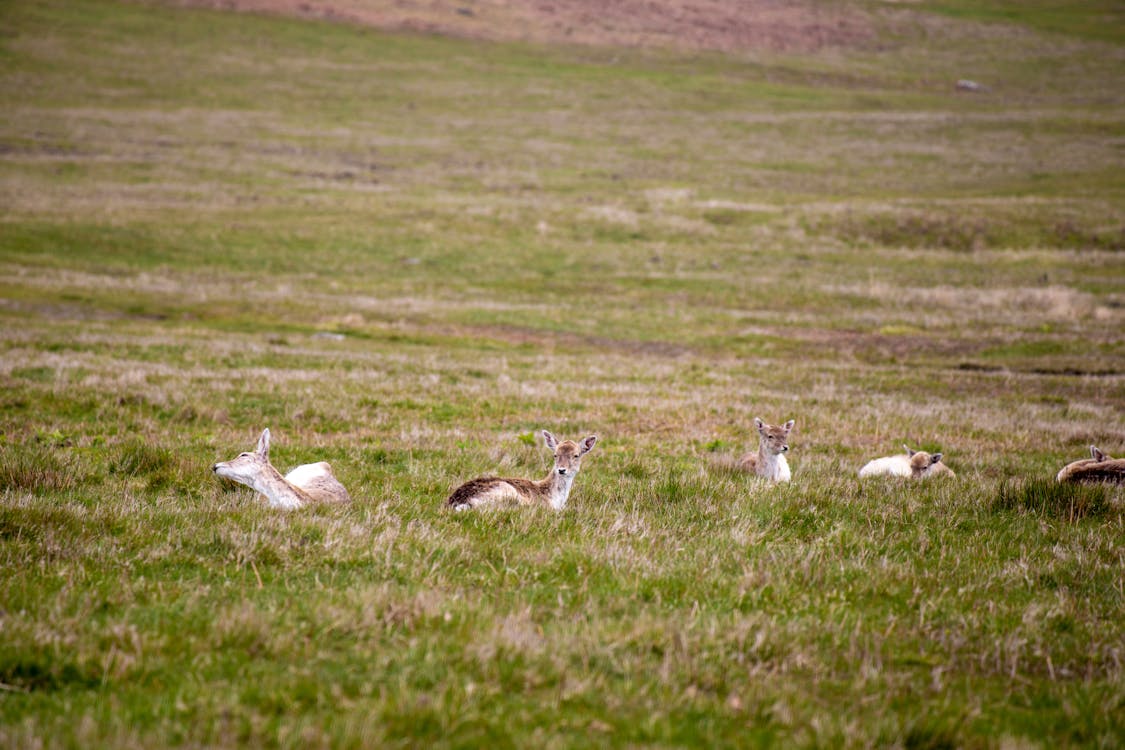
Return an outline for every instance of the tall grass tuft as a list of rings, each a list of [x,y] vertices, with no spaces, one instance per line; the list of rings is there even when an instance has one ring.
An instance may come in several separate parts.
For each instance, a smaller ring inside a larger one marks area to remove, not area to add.
[[[73,489],[86,481],[86,475],[73,459],[61,460],[54,452],[40,448],[28,450],[7,448],[0,457],[0,490],[27,490],[38,493],[65,492]]]
[[[660,475],[653,483],[653,493],[655,500],[664,505],[680,505],[693,502],[697,495],[698,488],[690,479],[681,472],[674,469],[670,469]]]
[[[152,474],[167,469],[173,465],[175,459],[171,450],[163,446],[153,445],[146,442],[139,438],[135,438],[122,444],[120,454],[112,466],[113,473],[128,476],[138,476]]]
[[[951,728],[940,726],[935,722],[913,725],[902,738],[902,746],[908,750],[954,750],[961,745],[956,734]]]
[[[1000,485],[991,505],[993,511],[1023,510],[1049,517],[1063,519],[1071,522],[1090,517],[1104,517],[1109,514],[1113,506],[1110,500],[1108,488],[1101,485],[1085,485],[1059,482],[1048,479],[1035,479],[1021,482],[1006,481]]]
[[[134,438],[121,445],[119,454],[110,467],[111,473],[121,476],[142,478],[146,479],[150,488],[160,488],[168,485],[179,475],[177,456],[167,447],[148,443],[140,438]]]
[[[100,676],[95,665],[72,658],[59,658],[59,654],[52,654],[48,648],[22,648],[18,646],[6,646],[0,649],[0,683],[9,686],[10,690],[24,692],[58,690],[69,687],[90,688],[98,684]]]

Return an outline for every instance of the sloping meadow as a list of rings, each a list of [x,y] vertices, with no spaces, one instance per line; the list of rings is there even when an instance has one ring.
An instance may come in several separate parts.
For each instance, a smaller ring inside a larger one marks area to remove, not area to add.
[[[6,3],[0,53],[0,738],[2,746],[280,746],[1115,746],[1125,741],[1125,518],[1121,488],[1057,486],[1054,473],[1094,445],[1125,454],[1125,268],[1122,264],[1120,40],[1076,20],[1055,34],[1047,16],[1006,24],[940,3],[941,12],[866,7],[882,41],[788,56],[776,51],[739,55],[475,42],[144,3]],[[572,439],[598,434],[564,513],[534,509],[452,514],[442,503],[458,482],[484,473],[541,478],[551,464],[539,430]],[[354,499],[350,505],[271,513],[251,491],[213,477],[210,465],[249,449],[266,426],[278,469],[327,459]],[[757,447],[752,419],[792,420],[789,485],[771,486],[730,470],[731,459]],[[859,466],[902,446],[942,453],[958,478],[931,482],[858,481]],[[989,91],[961,94],[952,84],[960,77],[983,78]]]

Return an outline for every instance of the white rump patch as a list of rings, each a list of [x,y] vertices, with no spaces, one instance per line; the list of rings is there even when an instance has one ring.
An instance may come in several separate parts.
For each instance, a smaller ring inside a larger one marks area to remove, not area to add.
[[[330,465],[326,462],[320,462],[316,463],[303,465],[296,467],[285,476],[286,481],[296,486],[302,486],[317,478],[326,477],[332,477]]]
[[[909,456],[903,454],[875,459],[866,464],[859,472],[860,477],[887,475],[893,476],[908,477],[912,476],[912,469]]]

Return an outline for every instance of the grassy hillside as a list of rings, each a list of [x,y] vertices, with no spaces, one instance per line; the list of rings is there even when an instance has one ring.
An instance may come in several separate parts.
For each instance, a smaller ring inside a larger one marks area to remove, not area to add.
[[[1088,20],[1054,24],[1056,5],[868,5],[880,42],[795,56],[767,51],[739,57],[571,46],[536,47],[385,33],[360,27],[131,2],[0,3],[0,718],[0,746],[678,746],[1111,747],[1125,743],[1125,500],[1120,489],[1057,487],[1051,477],[1091,445],[1125,455],[1125,187],[1121,33]],[[482,472],[542,477],[550,459],[535,437],[543,427],[569,439],[598,434],[566,510],[450,514],[441,504],[454,485]],[[249,448],[268,425],[278,468],[328,459],[355,500],[350,506],[272,513],[248,490],[219,483],[208,467]],[[790,486],[770,487],[722,467],[755,444],[752,419],[794,420]],[[856,479],[859,465],[902,445],[944,452],[958,479],[917,485]],[[987,85],[979,95],[955,91],[960,77]]]

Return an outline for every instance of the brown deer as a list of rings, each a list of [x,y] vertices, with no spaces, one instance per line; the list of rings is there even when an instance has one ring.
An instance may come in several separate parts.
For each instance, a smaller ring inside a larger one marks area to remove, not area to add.
[[[1115,459],[1102,452],[1096,446],[1090,445],[1091,458],[1083,459],[1069,463],[1058,473],[1057,478],[1058,482],[1082,482],[1095,483],[1100,482],[1125,483],[1125,459]]]
[[[473,479],[457,487],[448,498],[446,504],[458,511],[502,505],[545,506],[559,511],[565,507],[575,477],[579,472],[582,457],[593,448],[597,440],[596,436],[588,436],[579,443],[567,440],[560,443],[548,430],[542,430],[545,445],[554,452],[554,466],[551,472],[545,479],[537,481],[519,478],[505,478],[490,476]]]
[[[757,416],[754,420],[759,434],[759,445],[757,453],[748,453],[739,460],[737,467],[744,471],[750,472],[774,482],[788,482],[791,478],[791,471],[783,454],[789,450],[788,437],[795,423],[792,419],[780,426],[766,424]]]

